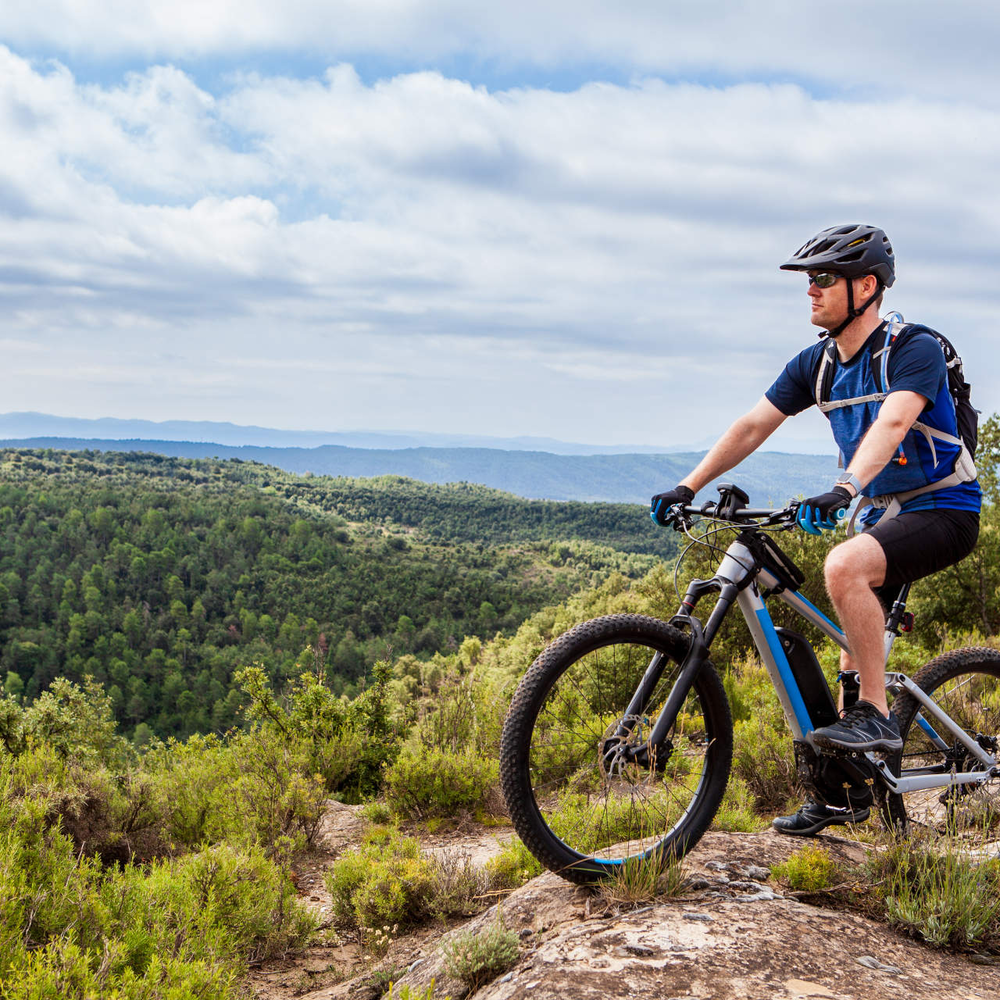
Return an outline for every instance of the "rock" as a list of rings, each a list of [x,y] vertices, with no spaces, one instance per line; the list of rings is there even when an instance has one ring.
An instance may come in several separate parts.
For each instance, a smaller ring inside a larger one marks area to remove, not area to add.
[[[818,984],[808,982],[803,980],[794,979],[789,980],[784,983],[785,988],[792,997],[801,998],[809,998],[813,997],[822,998],[836,998],[837,994]]]
[[[884,964],[872,956],[861,956],[854,959],[857,963],[867,968],[879,971],[898,975],[902,975],[902,970],[894,966]]]

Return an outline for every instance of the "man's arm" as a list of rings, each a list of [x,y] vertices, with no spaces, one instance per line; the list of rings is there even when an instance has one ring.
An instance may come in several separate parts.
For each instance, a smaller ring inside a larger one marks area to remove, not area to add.
[[[878,416],[862,440],[846,471],[852,474],[864,485],[869,484],[893,457],[906,434],[918,418],[929,401],[919,393],[907,390],[892,391],[882,403]]]
[[[748,412],[736,420],[709,451],[698,465],[680,484],[688,487],[695,493],[713,479],[733,468],[754,451],[777,429],[787,416],[766,398],[762,397],[760,401]]]

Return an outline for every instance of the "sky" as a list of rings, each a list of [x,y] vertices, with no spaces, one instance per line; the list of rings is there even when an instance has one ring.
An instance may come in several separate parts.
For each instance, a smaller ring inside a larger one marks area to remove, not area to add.
[[[884,227],[897,250],[898,280],[884,304],[946,333],[959,349],[983,414],[1000,409],[1000,373],[993,344],[1000,315],[1000,200],[996,195],[1000,133],[1000,5],[984,0],[854,2],[812,7],[797,2],[508,0],[503,4],[426,0],[3,0],[0,17],[0,412],[30,410],[67,416],[220,421],[291,429],[399,431],[547,437],[598,444],[704,445],[758,400],[790,357],[813,341],[804,279],[776,268],[806,239],[827,226],[863,221]],[[771,443],[784,450],[828,449],[824,419],[813,412],[786,422]]]

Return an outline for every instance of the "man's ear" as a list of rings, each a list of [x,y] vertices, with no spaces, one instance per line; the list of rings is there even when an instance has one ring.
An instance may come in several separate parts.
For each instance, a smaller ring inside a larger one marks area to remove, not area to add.
[[[860,279],[861,283],[860,288],[862,295],[862,301],[874,295],[878,287],[878,280],[874,274],[866,274]]]

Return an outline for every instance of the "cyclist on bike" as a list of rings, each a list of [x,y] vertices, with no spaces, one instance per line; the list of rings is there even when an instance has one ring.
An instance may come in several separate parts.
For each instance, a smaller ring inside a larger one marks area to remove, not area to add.
[[[886,700],[884,660],[885,609],[901,586],[956,563],[972,551],[978,536],[981,494],[977,480],[955,481],[961,447],[932,439],[913,427],[915,422],[958,440],[955,406],[948,388],[947,369],[939,342],[928,333],[910,335],[893,348],[889,361],[890,391],[881,401],[869,398],[879,391],[871,363],[874,339],[881,346],[886,328],[878,313],[884,292],[895,280],[895,259],[889,240],[882,230],[865,224],[827,228],[805,244],[780,268],[807,273],[812,325],[822,328],[821,340],[794,357],[756,405],[732,424],[696,467],[676,488],[651,498],[653,517],[663,524],[672,504],[690,503],[698,490],[754,452],[787,418],[816,404],[816,381],[827,338],[836,342],[836,360],[827,413],[845,470],[828,490],[802,501],[798,520],[801,528],[814,534],[833,529],[857,495],[875,499],[859,519],[866,530],[833,547],[824,564],[826,585],[852,653],[842,654],[841,669],[859,672],[859,700],[836,723],[813,731],[815,745],[829,751],[890,751],[902,747],[898,726]],[[810,836],[829,825],[867,819],[868,808],[851,812],[808,801],[795,814],[773,820],[781,833]],[[887,510],[894,496],[903,500],[898,513]]]

